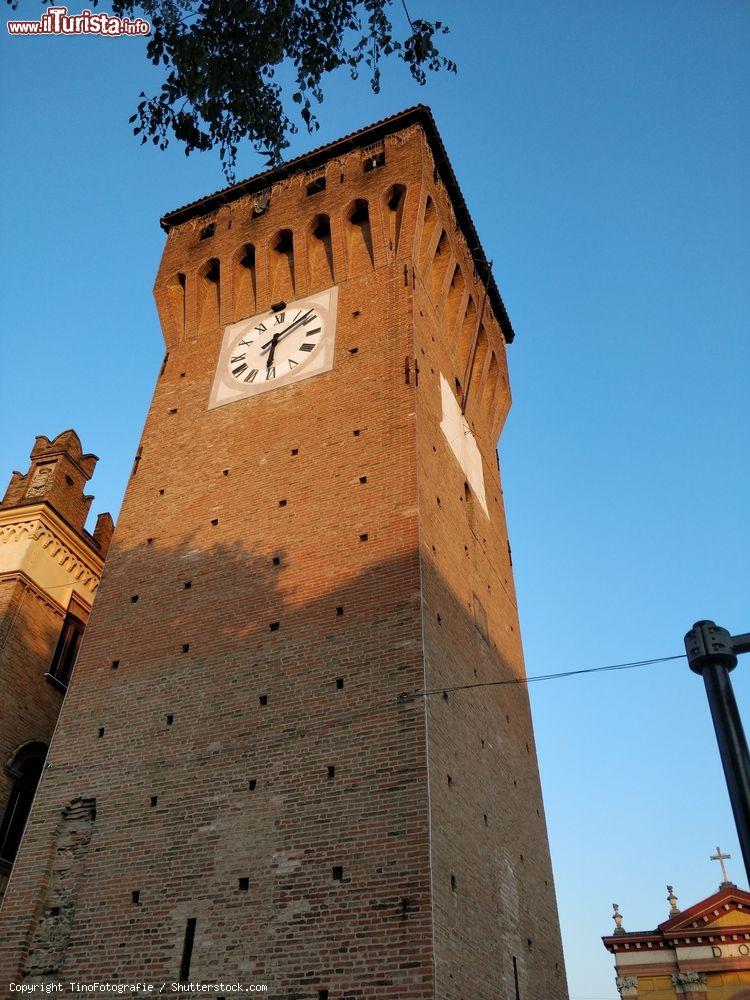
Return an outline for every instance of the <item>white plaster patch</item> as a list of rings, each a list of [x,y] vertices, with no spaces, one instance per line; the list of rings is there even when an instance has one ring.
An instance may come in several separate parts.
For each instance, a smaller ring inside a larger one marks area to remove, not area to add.
[[[440,426],[463,472],[470,487],[485,513],[489,518],[484,485],[482,459],[472,431],[462,413],[458,402],[448,382],[441,373],[440,378],[442,409],[442,420]]]

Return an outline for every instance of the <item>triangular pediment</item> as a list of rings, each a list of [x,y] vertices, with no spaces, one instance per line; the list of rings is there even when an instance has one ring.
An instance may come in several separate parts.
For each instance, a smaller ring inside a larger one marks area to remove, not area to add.
[[[674,934],[680,931],[693,932],[713,926],[717,928],[750,926],[750,893],[733,886],[722,888],[713,895],[659,925],[659,931]]]

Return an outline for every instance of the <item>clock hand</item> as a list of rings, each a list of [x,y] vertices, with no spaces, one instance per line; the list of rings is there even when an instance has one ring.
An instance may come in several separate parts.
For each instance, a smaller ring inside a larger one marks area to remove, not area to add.
[[[291,332],[298,326],[306,321],[314,311],[313,307],[306,313],[297,319],[287,328],[272,338],[272,340],[261,346],[261,354],[271,346],[271,344],[275,338],[277,342]]]
[[[278,334],[274,334],[274,335],[269,343],[270,347],[268,358],[266,363],[267,371],[272,367],[276,347],[278,342],[279,336]]]

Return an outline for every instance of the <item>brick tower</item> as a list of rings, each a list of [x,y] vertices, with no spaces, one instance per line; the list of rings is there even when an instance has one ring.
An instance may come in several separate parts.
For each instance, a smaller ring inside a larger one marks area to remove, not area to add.
[[[167,241],[154,292],[168,349],[131,475],[100,594],[7,895],[0,944],[0,980],[232,981],[262,985],[277,999],[562,1000],[567,992],[527,693],[513,682],[524,670],[495,444],[510,404],[504,352],[513,332],[430,113],[419,106],[164,217]],[[502,679],[509,686],[450,689]]]
[[[14,471],[0,509],[0,899],[7,882],[77,652],[99,582],[113,527],[110,514],[99,515],[93,536],[83,528],[93,497],[83,493],[98,461],[96,455],[84,454],[77,433],[69,429],[50,441],[46,436],[37,437],[30,456],[31,464],[26,475]]]

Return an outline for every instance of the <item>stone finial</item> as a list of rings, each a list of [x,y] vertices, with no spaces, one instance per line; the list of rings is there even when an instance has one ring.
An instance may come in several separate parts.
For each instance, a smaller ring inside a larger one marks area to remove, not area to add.
[[[638,984],[637,977],[633,976],[618,976],[615,981],[620,997],[624,999],[632,997],[637,999],[638,993]]]
[[[674,893],[673,885],[667,885],[668,894],[667,899],[670,905],[669,916],[671,917],[676,915],[681,912],[677,905],[678,899]]]
[[[626,933],[622,925],[623,918],[619,910],[619,904],[615,903],[612,904],[613,910],[613,919],[616,925],[614,933],[617,934],[622,934]]]

